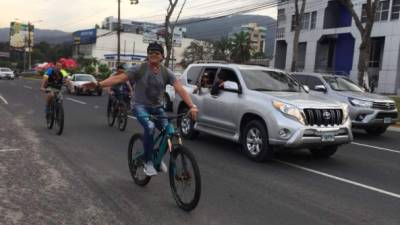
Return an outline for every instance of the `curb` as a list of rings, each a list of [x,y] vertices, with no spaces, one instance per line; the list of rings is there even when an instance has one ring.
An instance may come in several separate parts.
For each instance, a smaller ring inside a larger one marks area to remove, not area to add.
[[[389,126],[387,130],[395,132],[400,132],[400,127],[390,126],[390,128]]]

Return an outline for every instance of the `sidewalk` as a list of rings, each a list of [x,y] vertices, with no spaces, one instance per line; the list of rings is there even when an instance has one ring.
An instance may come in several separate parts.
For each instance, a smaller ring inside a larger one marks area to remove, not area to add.
[[[101,195],[94,190],[91,190],[84,178],[76,171],[72,170],[57,152],[57,147],[50,146],[42,141],[34,131],[24,127],[22,119],[17,119],[0,105],[0,150],[0,224],[16,224],[20,225],[27,224],[122,224],[111,211],[101,200]]]

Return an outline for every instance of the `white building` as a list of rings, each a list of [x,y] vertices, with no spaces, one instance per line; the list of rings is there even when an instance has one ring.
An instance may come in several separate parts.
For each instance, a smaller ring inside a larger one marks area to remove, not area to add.
[[[105,63],[111,68],[115,68],[117,60],[117,33],[108,30],[100,29],[91,29],[87,30],[83,30],[74,32],[75,42],[73,57],[77,58],[79,54],[85,58],[95,58],[101,62],[99,63]],[[121,31],[120,42],[120,61],[129,65],[137,64],[145,60],[147,55],[146,51],[148,44],[143,41],[143,34],[127,33]],[[174,57],[173,64],[174,68],[180,69],[177,63],[181,62],[185,48],[187,48],[194,39],[182,38],[180,47],[174,47]],[[172,65],[172,60],[169,64]]]
[[[297,70],[309,72],[326,72],[347,75],[353,80],[357,81],[357,67],[359,56],[359,46],[361,42],[361,37],[349,11],[336,0],[308,0],[306,3],[305,14],[303,18],[299,41],[299,50]],[[400,0],[381,0],[375,16],[375,21],[372,32],[371,56],[369,60],[369,66],[368,70],[370,78],[370,84],[375,79],[377,86],[377,92],[384,93],[400,93]],[[292,23],[295,10],[293,0],[279,0],[285,3],[278,5],[278,23],[273,65],[278,68],[289,70],[291,65],[294,33],[292,30]],[[355,11],[365,19],[365,14],[363,11],[363,6],[367,0],[353,0]]]

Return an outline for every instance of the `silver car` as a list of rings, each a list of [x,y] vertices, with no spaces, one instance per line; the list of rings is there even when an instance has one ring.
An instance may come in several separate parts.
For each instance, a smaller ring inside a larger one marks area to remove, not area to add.
[[[194,138],[201,132],[213,135],[241,143],[243,151],[252,159],[256,161],[264,161],[272,158],[274,150],[281,148],[291,148],[295,149],[308,148],[315,157],[329,157],[337,151],[338,146],[352,141],[351,122],[348,116],[348,106],[345,104],[310,95],[291,77],[286,73],[282,71],[259,66],[215,63],[216,64],[191,64],[183,73],[181,81],[185,89],[189,92],[194,103],[199,109],[198,119],[194,123],[189,117],[178,121],[178,126],[181,132],[185,137]],[[188,109],[180,96],[176,96],[173,105],[173,112],[180,113]],[[203,74],[207,74],[206,78]]]
[[[9,68],[4,67],[0,67],[0,79],[14,79],[15,77],[14,72]]]
[[[389,125],[396,123],[398,115],[397,109],[394,101],[385,96],[366,92],[361,88],[346,77],[342,76],[325,74],[297,72],[293,74],[297,80],[311,89],[311,94],[318,95],[322,95],[329,98],[349,104],[349,111],[352,122],[352,127],[364,129],[367,132],[374,135],[379,135],[385,132]]]

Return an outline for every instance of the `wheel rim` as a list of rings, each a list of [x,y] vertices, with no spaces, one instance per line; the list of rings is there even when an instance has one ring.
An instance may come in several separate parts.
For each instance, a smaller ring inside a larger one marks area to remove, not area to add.
[[[188,204],[193,200],[196,190],[196,181],[193,176],[194,172],[194,169],[191,163],[183,154],[179,154],[175,160],[174,175],[175,190],[180,202],[184,204]]]
[[[250,153],[252,155],[258,155],[261,151],[263,143],[260,130],[256,128],[251,128],[248,132],[246,136],[246,143],[247,149]]]
[[[188,134],[190,132],[191,128],[191,119],[187,117],[183,117],[181,121],[181,129],[184,134]]]

